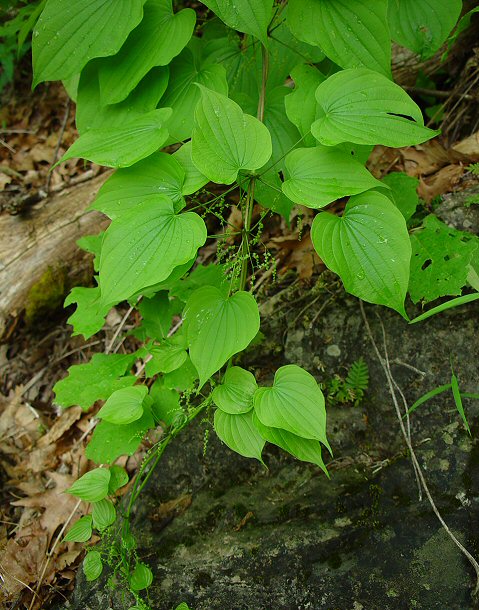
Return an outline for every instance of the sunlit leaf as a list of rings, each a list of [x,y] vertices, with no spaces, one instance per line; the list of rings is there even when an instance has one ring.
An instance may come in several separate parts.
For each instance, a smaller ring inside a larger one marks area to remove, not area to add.
[[[318,254],[327,266],[340,276],[347,291],[366,301],[391,307],[405,317],[404,301],[409,281],[409,269],[411,253],[410,241],[404,217],[392,202],[386,196],[374,191],[370,191],[350,198],[341,218],[328,212],[322,212],[315,217],[311,232],[312,242]]]
[[[214,423],[215,430],[219,438],[231,449],[242,456],[250,458],[255,458],[262,462],[261,455],[265,442],[258,430],[253,424],[251,411],[247,413],[237,414],[226,413],[220,409],[215,410]]]

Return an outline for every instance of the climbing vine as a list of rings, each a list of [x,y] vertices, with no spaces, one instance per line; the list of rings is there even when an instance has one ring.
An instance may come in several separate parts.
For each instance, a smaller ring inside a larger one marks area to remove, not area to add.
[[[100,577],[105,561],[134,594],[139,607],[146,607],[139,593],[152,583],[152,571],[138,558],[129,525],[131,510],[168,444],[199,415],[211,415],[217,436],[236,453],[261,460],[265,442],[275,444],[298,459],[315,464],[327,474],[322,451],[327,448],[325,399],[313,375],[293,363],[277,369],[272,385],[260,387],[251,372],[235,364],[235,358],[250,345],[260,331],[259,307],[250,289],[260,265],[273,265],[267,253],[262,261],[254,248],[261,244],[262,221],[267,214],[281,214],[287,221],[294,204],[317,210],[311,230],[313,246],[328,268],[340,277],[347,291],[365,301],[390,307],[408,320],[405,303],[408,291],[413,301],[425,303],[446,295],[458,296],[466,285],[478,288],[477,238],[450,229],[432,215],[419,224],[412,222],[418,203],[415,180],[398,172],[379,182],[364,166],[374,145],[399,147],[423,143],[439,133],[425,126],[420,108],[391,77],[391,40],[429,58],[443,45],[460,16],[461,0],[376,0],[373,4],[359,0],[236,0],[207,0],[200,20],[191,8],[174,9],[171,0],[47,0],[33,33],[34,84],[60,79],[75,102],[79,137],[59,162],[78,157],[116,170],[100,190],[92,206],[112,219],[106,232],[82,238],[80,246],[95,255],[95,287],[75,287],[64,304],[77,306],[70,320],[75,332],[87,338],[100,331],[111,308],[126,300],[143,320],[135,335],[144,342],[137,352],[96,354],[89,363],[75,366],[55,387],[55,402],[65,409],[76,404],[88,411],[97,401],[105,401],[85,453],[97,466],[74,483],[68,492],[93,508],[68,531],[65,540],[88,542],[96,529],[106,543],[89,549],[83,567],[88,581]],[[115,463],[118,457],[135,453],[146,433],[160,426],[163,432],[147,453],[135,479],[126,505],[116,501],[117,492],[129,482],[126,472]],[[207,233],[206,215],[220,219],[223,230],[217,264],[206,266],[196,263],[198,250],[215,235]],[[367,386],[368,372],[360,362],[350,372],[343,389],[357,400]],[[229,226],[225,213],[231,192],[237,195],[242,217],[240,226]],[[254,206],[261,206],[261,220],[253,225]],[[346,204],[327,211],[329,205],[345,198]]]

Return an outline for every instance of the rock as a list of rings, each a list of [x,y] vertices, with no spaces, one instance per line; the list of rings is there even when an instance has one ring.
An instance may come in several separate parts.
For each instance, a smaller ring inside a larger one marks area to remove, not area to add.
[[[352,610],[397,609],[450,610],[472,608],[473,570],[441,527],[426,500],[420,501],[411,462],[405,449],[384,374],[372,350],[356,300],[340,295],[327,305],[312,327],[305,316],[312,320],[322,303],[318,301],[293,328],[271,319],[273,336],[268,343],[249,352],[243,360],[263,369],[265,383],[271,379],[270,366],[292,362],[302,365],[322,380],[344,370],[362,355],[370,367],[370,387],[360,407],[334,405],[328,409],[329,436],[335,459],[328,457],[331,481],[315,466],[298,462],[271,445],[264,454],[268,468],[233,454],[216,439],[210,424],[197,423],[170,446],[136,509],[132,526],[139,540],[139,556],[151,566],[156,576],[150,591],[150,604],[156,610],[173,610],[183,600],[194,610]],[[425,392],[450,381],[450,356],[463,391],[479,391],[478,307],[474,303],[411,326],[386,308],[365,306],[376,341],[382,342],[380,319],[384,324],[392,371],[410,405]],[[449,393],[444,393],[419,408],[411,417],[412,439],[435,500],[452,531],[476,557],[479,553],[479,443],[466,432]],[[125,610],[134,604],[133,598],[101,582],[92,586],[80,577],[69,607],[78,610]],[[473,433],[479,423],[477,402],[463,401]],[[277,351],[286,335],[284,352]]]

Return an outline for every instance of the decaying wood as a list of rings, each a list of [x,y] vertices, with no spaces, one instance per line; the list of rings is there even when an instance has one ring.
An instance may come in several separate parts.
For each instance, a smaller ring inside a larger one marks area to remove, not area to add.
[[[25,301],[31,289],[49,267],[64,267],[71,278],[78,277],[88,263],[87,256],[76,246],[76,240],[85,235],[97,233],[108,225],[106,217],[97,212],[86,210],[107,177],[107,173],[41,201],[27,210],[26,214],[18,215],[4,214],[0,216],[0,338],[4,332],[6,321],[10,315],[18,315],[25,306]]]

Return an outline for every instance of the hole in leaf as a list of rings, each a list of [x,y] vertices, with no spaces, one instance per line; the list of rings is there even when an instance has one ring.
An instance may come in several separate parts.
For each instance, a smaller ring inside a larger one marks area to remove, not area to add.
[[[423,270],[427,269],[432,263],[432,261],[431,259],[427,259],[423,264],[421,268]]]
[[[415,122],[413,118],[411,116],[398,113],[388,112],[387,114],[391,116],[399,117],[400,118],[404,118]]]

